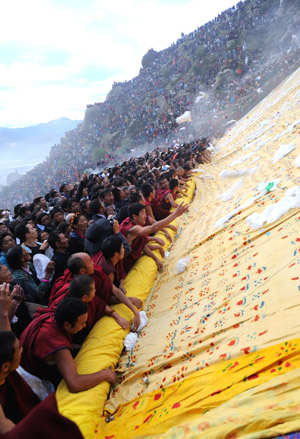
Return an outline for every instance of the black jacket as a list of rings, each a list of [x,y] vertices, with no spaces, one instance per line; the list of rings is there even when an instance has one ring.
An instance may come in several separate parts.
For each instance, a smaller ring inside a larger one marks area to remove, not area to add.
[[[104,239],[114,234],[113,230],[113,226],[110,221],[106,218],[100,218],[95,222],[90,225],[87,230],[85,236],[84,247],[86,252],[92,256],[101,250],[101,246]],[[131,248],[129,244],[123,235],[120,232],[114,235],[120,237],[123,241],[124,248],[125,252],[124,257],[126,257],[131,252]]]

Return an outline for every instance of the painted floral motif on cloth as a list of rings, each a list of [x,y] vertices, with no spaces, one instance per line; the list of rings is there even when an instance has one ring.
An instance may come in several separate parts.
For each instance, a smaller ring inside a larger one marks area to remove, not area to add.
[[[79,404],[86,439],[125,439],[135,438],[198,439],[275,438],[300,429],[299,323],[300,307],[300,208],[296,194],[300,186],[300,171],[296,164],[300,151],[300,70],[298,70],[237,124],[216,144],[212,163],[203,167],[195,177],[197,190],[189,211],[178,222],[177,238],[172,244],[163,272],[157,275],[144,307],[149,319],[148,325],[144,328],[133,351],[125,353],[117,360],[122,348],[124,332],[113,333],[112,340],[106,335],[104,323],[99,324],[90,335],[103,343],[102,357],[94,356],[97,365],[107,363],[107,353],[117,345],[119,350],[114,352],[113,364],[120,373],[119,380],[106,402],[107,388],[101,387],[101,398],[95,396],[98,405],[94,410],[92,392],[85,392],[92,415],[86,415],[84,403]],[[130,295],[146,298],[145,275],[154,268],[143,259],[128,278]],[[188,258],[186,270],[178,274],[175,266],[181,258]],[[63,414],[70,409],[65,391],[62,386]],[[88,343],[84,354],[78,361],[83,370],[89,354]],[[107,423],[102,415],[104,405],[105,413],[113,414],[114,419]],[[77,408],[73,406],[71,417],[77,417]]]

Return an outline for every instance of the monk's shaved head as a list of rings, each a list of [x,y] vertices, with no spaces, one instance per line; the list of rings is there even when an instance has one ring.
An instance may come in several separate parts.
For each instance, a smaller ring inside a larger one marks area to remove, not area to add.
[[[74,275],[83,274],[90,275],[94,273],[94,265],[90,257],[87,253],[81,252],[80,253],[76,253],[71,256],[68,261],[68,268],[71,272]]]

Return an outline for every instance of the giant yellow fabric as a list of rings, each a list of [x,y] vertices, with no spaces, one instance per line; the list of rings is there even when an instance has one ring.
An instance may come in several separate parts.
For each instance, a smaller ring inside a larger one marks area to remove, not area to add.
[[[130,330],[125,331],[111,318],[107,317],[103,317],[94,327],[86,339],[75,360],[78,372],[81,374],[87,374],[95,372],[111,366],[115,368],[123,348],[124,337]],[[61,413],[76,422],[86,439],[92,437],[97,428],[110,387],[108,383],[104,382],[93,388],[87,391],[76,394],[71,394],[67,389],[65,382],[61,381],[57,391],[57,396],[58,406]],[[143,255],[130,271],[125,280],[124,286],[129,297],[134,296],[140,298],[144,303],[154,282],[157,271],[157,267],[153,259]],[[123,317],[132,322],[132,313],[125,305],[116,305],[112,307]],[[189,188],[183,200],[188,203],[193,195],[195,188],[195,184],[192,180],[189,184]],[[165,248],[172,247],[162,232],[159,232],[155,235],[165,240]],[[170,235],[174,237],[175,233],[169,229]],[[156,251],[158,258],[161,255]]]
[[[300,369],[298,368],[283,376],[279,376],[238,395],[227,402],[205,413],[197,420],[187,423],[183,419],[174,427],[169,430],[165,433],[156,437],[162,439],[235,439],[239,438],[250,439],[273,438],[287,433],[299,430],[300,392]],[[145,437],[149,438],[156,436],[150,434]]]
[[[292,370],[299,369],[300,363],[300,338],[289,342],[285,342],[239,358],[224,362],[219,362],[209,368],[202,369],[165,388],[159,388],[151,392],[147,392],[147,387],[143,397],[139,397],[126,404],[122,404],[114,415],[114,421],[108,424],[102,424],[98,437],[110,437],[114,439],[144,437],[159,437],[170,428],[175,425],[188,423],[192,425],[200,423],[199,419],[201,415],[229,401],[234,397],[254,387],[262,384],[278,376],[288,374]],[[122,427],[123,423],[126,418],[126,437]],[[299,411],[294,411],[294,418],[295,422],[299,416]],[[285,384],[289,380],[288,376],[283,377]],[[300,411],[300,401],[296,403]],[[230,415],[234,417],[236,413],[232,411]],[[297,387],[300,392],[300,380]]]
[[[244,374],[251,377],[253,366],[246,363],[249,355],[260,355],[267,348],[271,352],[280,343],[288,343],[299,336],[300,290],[299,264],[300,220],[300,208],[292,209],[277,220],[252,230],[245,220],[252,212],[262,213],[265,208],[279,202],[289,188],[299,184],[299,170],[294,161],[300,154],[300,104],[300,71],[298,70],[220,140],[213,160],[196,179],[197,192],[189,213],[185,216],[165,270],[157,278],[145,305],[150,320],[140,337],[139,343],[131,353],[122,355],[117,369],[123,374],[105,406],[106,412],[114,414],[115,420],[107,424],[101,421],[95,438],[109,437],[126,438],[149,437],[153,434],[164,435],[174,425],[171,437],[175,437],[176,425],[183,425],[189,416],[193,417],[191,425],[195,425],[195,418],[203,416],[197,398],[193,400],[195,385],[190,385],[190,380],[204,373],[209,392],[213,383],[219,382],[221,367],[229,361],[241,363],[245,356]],[[190,401],[191,407],[180,406],[179,414],[163,422],[158,421],[158,430],[155,430],[155,419],[162,415],[162,399],[151,397],[162,388],[167,395],[179,383],[180,387],[179,403]],[[237,393],[222,392],[215,394],[213,406],[204,408],[229,410],[227,404],[233,396],[244,392],[244,386],[238,383],[233,387]],[[294,150],[273,164],[274,155],[283,144],[294,146]],[[220,172],[225,171],[248,171],[237,185],[237,178],[222,179]],[[261,196],[258,187],[261,182],[273,183],[279,178],[278,188]],[[176,263],[180,257],[188,257],[190,262],[185,273],[176,274]],[[270,416],[269,427],[281,423],[281,431],[288,432],[290,427],[284,420]],[[218,426],[218,437],[237,437],[220,422]],[[248,429],[257,437],[269,426],[254,423]],[[136,402],[144,409],[137,423],[133,426],[136,410],[133,406]],[[123,425],[138,427],[132,431],[120,431],[119,416]],[[266,380],[272,378],[271,360]],[[225,193],[232,193],[231,199],[223,201]],[[252,379],[249,385],[255,387],[258,382]],[[294,423],[300,430],[300,420]],[[234,428],[239,429],[238,418]],[[288,372],[288,367],[282,368],[283,372]],[[200,381],[206,390],[205,381]]]
[[[115,417],[109,424],[102,415],[104,400],[109,387],[104,384],[83,395],[68,395],[62,383],[58,392],[59,406],[62,412],[78,423],[86,438],[103,439],[122,438],[218,438],[223,439],[271,437],[277,434],[300,429],[299,406],[299,326],[300,304],[299,246],[300,240],[300,208],[292,209],[276,220],[257,229],[251,229],[245,219],[253,212],[261,213],[267,206],[276,205],[284,196],[286,190],[300,184],[299,171],[294,161],[300,154],[300,70],[296,72],[226,134],[216,145],[212,163],[205,166],[196,178],[197,191],[189,212],[180,220],[178,233],[162,273],[158,274],[149,295],[148,291],[155,276],[155,265],[151,282],[146,276],[142,259],[129,276],[130,294],[147,299],[144,307],[149,317],[149,322],[140,335],[139,340],[133,352],[121,355],[117,368],[121,376],[105,405],[105,411]],[[108,319],[103,319],[92,332],[76,360],[80,371],[96,370],[98,359],[102,357],[101,367],[109,365],[108,357],[112,354],[114,366],[121,348],[124,333]],[[283,144],[294,146],[294,150],[274,164],[272,158]],[[271,190],[275,180],[279,179],[278,188],[262,195],[257,186],[265,181]],[[176,264],[181,257],[188,257],[187,270],[177,275]],[[239,171],[241,176],[222,179],[220,172]],[[108,349],[114,344],[119,345],[113,354]],[[107,331],[112,334],[112,342],[107,343]],[[101,342],[106,346],[101,357],[96,353],[102,350]],[[92,364],[86,369],[87,357]],[[93,353],[91,345],[96,340]]]

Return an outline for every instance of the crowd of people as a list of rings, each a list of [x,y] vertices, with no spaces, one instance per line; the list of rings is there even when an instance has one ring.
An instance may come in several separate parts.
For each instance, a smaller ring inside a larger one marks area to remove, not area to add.
[[[79,127],[67,133],[60,143],[53,146],[49,158],[0,193],[1,204],[11,208],[13,204],[37,197],[41,188],[45,191],[65,180],[76,183],[78,173],[97,169],[96,161],[101,170],[131,156],[137,156],[158,146],[162,147],[190,141],[200,135],[216,136],[223,133],[231,119],[237,120],[248,111],[298,65],[300,56],[299,41],[299,21],[283,20],[279,12],[280,2],[246,0],[219,14],[216,18],[181,38],[168,48],[159,52],[150,51],[151,61],[141,69],[139,75],[129,81],[115,84],[104,102],[88,106],[85,119]],[[178,126],[175,119],[188,110],[192,112],[192,122]],[[267,34],[276,36],[264,47]],[[282,9],[292,7],[293,0],[287,0]],[[100,151],[99,157],[94,153]]]
[[[45,387],[55,389],[63,377],[70,393],[87,390],[104,381],[114,384],[118,378],[113,370],[107,369],[84,375],[78,372],[73,358],[94,324],[105,315],[125,330],[131,324],[116,312],[112,305],[122,303],[131,310],[134,330],[140,325],[139,311],[144,304],[136,297],[128,297],[124,285],[126,275],[143,254],[151,258],[159,270],[163,270],[164,244],[172,241],[170,230],[177,230],[171,222],[189,209],[180,197],[188,190],[193,168],[210,161],[208,138],[197,139],[197,133],[205,120],[205,133],[216,134],[221,124],[225,128],[230,107],[239,108],[235,113],[237,119],[260,98],[262,85],[267,90],[288,74],[292,65],[299,60],[298,23],[289,28],[275,49],[271,63],[260,48],[255,48],[241,37],[276,24],[280,18],[275,9],[266,8],[267,2],[246,0],[229,9],[188,35],[184,35],[172,46],[158,53],[151,50],[138,76],[124,83],[115,84],[105,102],[88,107],[85,121],[76,129],[70,132],[51,150],[50,157],[1,193],[0,235],[0,438],[21,438],[25,431],[30,431],[32,439],[41,437],[41,429],[49,426],[48,437],[82,438],[77,426],[58,413],[54,392],[41,402],[23,378],[28,373],[39,378]],[[192,122],[178,126],[175,119],[187,110],[192,111]],[[96,165],[94,152],[97,148],[105,152]],[[160,229],[164,235],[163,239],[154,236]],[[42,417],[45,424],[36,421]]]
[[[121,302],[132,311],[133,329],[137,329],[140,324],[139,310],[144,306],[140,298],[127,296],[124,283],[127,274],[142,255],[153,258],[158,270],[163,270],[164,243],[173,241],[169,230],[176,230],[172,222],[188,210],[188,205],[180,199],[188,189],[194,168],[211,160],[207,139],[201,139],[194,142],[163,150],[159,149],[140,157],[106,169],[102,174],[83,175],[76,185],[61,181],[58,191],[54,189],[33,199],[31,203],[19,204],[14,207],[14,217],[2,209],[0,214],[0,436],[7,433],[9,438],[18,437],[16,433],[23,424],[23,433],[31,428],[31,419],[36,423],[36,412],[31,409],[37,405],[41,411],[46,411],[45,423],[50,416],[63,424],[63,432],[72,423],[58,414],[54,396],[49,396],[39,405],[39,400],[22,377],[22,371],[34,375],[55,389],[63,377],[70,393],[87,390],[104,381],[114,384],[118,378],[111,368],[84,375],[78,372],[73,358],[87,335],[95,323],[104,316],[109,316],[124,330],[131,324],[110,306]],[[74,438],[81,437],[73,424],[71,430]],[[162,240],[154,235],[161,229],[165,236]]]

